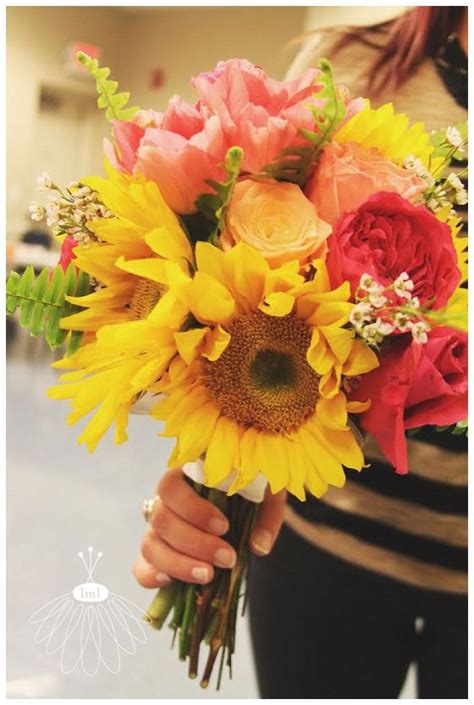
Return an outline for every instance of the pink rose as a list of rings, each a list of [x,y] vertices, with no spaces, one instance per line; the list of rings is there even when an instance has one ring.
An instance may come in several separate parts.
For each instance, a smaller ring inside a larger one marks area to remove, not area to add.
[[[465,332],[446,327],[437,327],[430,331],[426,345],[408,341],[406,336],[397,340],[382,354],[380,367],[363,376],[360,386],[352,395],[352,399],[363,400],[371,398],[371,407],[359,417],[362,429],[373,435],[383,453],[401,475],[408,472],[405,430],[428,425],[451,425],[468,417],[468,378],[467,374],[468,356],[468,338]]]
[[[324,105],[311,97],[321,88],[316,82],[319,70],[309,69],[298,78],[290,81],[282,82],[268,77],[262,69],[241,58],[219,62],[213,72],[202,73],[192,80],[201,104],[219,117],[228,145],[239,145],[244,151],[243,171],[257,173],[266,165],[272,162],[278,153],[289,147],[308,144],[306,139],[299,133],[299,128],[314,129],[314,119],[307,104]]]
[[[373,195],[353,212],[345,215],[337,222],[329,241],[328,266],[334,287],[349,279],[353,293],[357,289],[362,273],[368,273],[380,284],[389,285],[402,273],[406,272],[415,285],[411,295],[418,297],[421,304],[436,309],[444,307],[460,281],[461,276],[449,226],[441,222],[424,206],[415,206],[396,193],[381,192]]]
[[[223,162],[227,148],[218,116],[211,115],[207,109],[195,107],[176,96],[170,100],[166,113],[149,113],[149,122],[144,124],[144,113],[140,114],[140,124],[125,122],[114,123],[115,143],[119,153],[113,164],[127,173],[140,172],[148,179],[157,183],[164,198],[172,210],[181,214],[191,213],[196,210],[194,203],[200,193],[210,191],[210,187],[204,182],[208,179],[223,180],[224,172],[219,164]]]
[[[322,218],[333,225],[342,215],[353,211],[375,193],[382,191],[395,192],[412,202],[426,189],[426,183],[414,171],[399,167],[384,157],[375,149],[367,150],[355,143],[347,143],[342,145],[332,142],[324,149],[313,177],[305,190],[306,194],[315,205]]]

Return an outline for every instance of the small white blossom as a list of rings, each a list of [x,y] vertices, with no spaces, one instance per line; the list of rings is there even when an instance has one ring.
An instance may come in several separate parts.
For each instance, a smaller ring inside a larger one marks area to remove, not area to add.
[[[456,191],[455,199],[457,204],[460,205],[466,205],[468,201],[468,196],[466,191],[463,187],[462,190],[460,190]]]
[[[384,321],[380,318],[377,318],[374,324],[376,330],[380,335],[384,337],[391,334],[394,330],[394,326],[388,322]]]
[[[459,131],[456,127],[451,126],[446,129],[446,140],[450,145],[459,149],[463,144],[463,139]]]
[[[361,332],[362,337],[366,340],[368,344],[375,344],[379,343],[384,338],[379,331],[375,323],[371,323],[363,328]]]
[[[408,155],[405,159],[403,163],[404,168],[414,170],[416,169],[418,164],[421,161],[418,159],[413,155]]]
[[[368,298],[370,303],[373,307],[377,309],[381,308],[386,304],[388,300],[385,296],[378,294],[369,294]]]
[[[47,226],[52,227],[58,223],[59,217],[59,204],[55,199],[46,205]]]
[[[447,182],[450,186],[456,190],[460,190],[464,188],[462,181],[459,178],[455,173],[450,173],[446,179]]]
[[[90,197],[91,193],[91,189],[87,186],[83,186],[74,191],[73,196],[73,197],[75,201],[80,198],[83,198]]]
[[[438,201],[436,199],[432,198],[427,204],[431,211],[436,212],[440,209],[440,205]]]
[[[428,325],[428,324],[423,321],[419,321],[419,322],[412,324],[411,329],[413,340],[419,343],[424,344],[428,341],[427,331],[431,330]]]
[[[349,321],[358,329],[362,327],[364,323],[371,320],[372,309],[371,305],[365,302],[360,302],[354,306],[349,316]]]
[[[382,286],[375,281],[371,275],[365,273],[361,275],[359,284],[359,288],[364,291],[370,294],[381,294],[384,290]]]
[[[410,299],[410,304],[411,308],[416,309],[417,309],[420,307],[420,303],[419,298],[415,296]]]
[[[396,328],[402,333],[407,332],[410,330],[413,324],[408,314],[400,312],[396,312],[393,318],[393,321]]]
[[[36,189],[41,192],[48,192],[52,188],[53,184],[52,180],[46,172],[42,172],[44,173],[36,179]]]
[[[394,290],[397,295],[402,298],[411,299],[411,292],[414,288],[414,284],[406,272],[402,272],[397,279],[393,283]]]
[[[36,203],[32,203],[29,207],[30,219],[36,222],[39,222],[43,220],[46,214],[46,210],[43,206]]]
[[[84,218],[84,214],[81,210],[77,209],[78,210],[74,210],[71,216],[72,221],[79,225],[83,222]]]

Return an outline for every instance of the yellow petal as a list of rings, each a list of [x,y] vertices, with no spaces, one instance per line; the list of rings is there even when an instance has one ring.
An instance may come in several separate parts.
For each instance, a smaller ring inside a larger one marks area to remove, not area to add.
[[[353,342],[352,348],[349,355],[343,365],[342,371],[345,376],[355,376],[367,373],[379,366],[379,361],[375,352],[361,341],[356,339]]]
[[[218,420],[208,446],[204,463],[205,483],[207,486],[216,487],[230,474],[235,467],[235,459],[238,451],[240,438],[239,428],[235,422],[225,417],[221,416]]]
[[[320,331],[326,339],[337,360],[341,363],[345,362],[351,353],[354,339],[354,331],[330,325],[332,326],[321,326]]]
[[[210,328],[204,327],[202,328],[197,328],[182,332],[178,332],[174,333],[174,337],[177,349],[184,361],[189,364],[196,358],[199,353],[199,349]]]
[[[219,323],[225,323],[232,317],[235,307],[235,302],[233,297],[225,287],[206,273],[197,271],[193,280],[189,293],[188,304],[191,311],[196,318],[201,322],[206,324]]]
[[[265,297],[264,302],[258,306],[261,311],[270,316],[281,317],[290,314],[293,309],[295,301],[293,295],[283,292],[275,292]]]
[[[320,398],[317,404],[316,411],[320,423],[326,427],[335,430],[347,430],[347,424],[348,415],[347,410],[347,401],[344,393],[338,392],[336,395],[329,399],[325,398]]]
[[[347,402],[347,409],[348,413],[356,414],[357,413],[362,413],[369,409],[371,405],[371,401],[369,398],[366,402],[358,401],[351,401]]]
[[[139,277],[142,277],[158,283],[165,284],[167,283],[167,274],[166,261],[156,257],[152,257],[145,259],[127,260],[122,256],[116,260],[116,267]]]
[[[178,448],[178,460],[180,464],[194,461],[200,458],[202,454],[206,451],[213,434],[217,421],[220,416],[220,411],[213,402],[208,402],[189,414],[186,425],[179,435]]]
[[[205,339],[202,351],[202,355],[213,362],[219,358],[225,350],[230,342],[231,336],[223,327],[219,325],[210,331],[209,328]]]
[[[189,241],[183,231],[178,227],[172,232],[164,226],[152,229],[146,236],[145,241],[148,246],[157,254],[166,259],[177,261],[182,261],[183,265],[192,260],[192,251]]]

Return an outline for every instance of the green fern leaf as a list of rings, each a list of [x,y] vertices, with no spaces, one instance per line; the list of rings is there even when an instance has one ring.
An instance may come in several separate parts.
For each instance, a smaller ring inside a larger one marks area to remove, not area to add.
[[[262,171],[263,175],[281,181],[288,181],[303,187],[311,173],[323,148],[327,145],[346,114],[344,102],[340,96],[333,77],[331,63],[326,59],[322,59],[318,66],[320,73],[317,78],[318,83],[323,87],[315,94],[318,100],[325,99],[324,111],[312,105],[307,106],[314,118],[315,130],[300,129],[300,133],[308,142],[307,146],[284,149],[278,156],[273,163],[264,167]]]
[[[110,69],[106,67],[100,67],[97,60],[92,58],[84,52],[77,52],[77,60],[87,69],[96,82],[97,91],[99,95],[97,101],[98,107],[106,110],[106,119],[111,122],[115,120],[126,121],[130,120],[139,109],[137,106],[125,108],[130,96],[128,92],[115,93],[118,87],[118,82],[113,80],[109,80]]]
[[[233,190],[240,174],[240,169],[243,157],[243,150],[239,147],[232,147],[227,151],[224,164],[224,168],[226,173],[226,179],[222,182],[217,182],[213,180],[207,180],[206,182],[214,191],[214,193],[201,194],[195,202],[197,209],[206,216],[206,218],[212,222],[213,228],[208,238],[213,244],[217,244],[217,238],[223,228],[225,216],[225,212],[232,196]]]
[[[22,327],[28,328],[32,336],[43,335],[49,346],[53,349],[63,345],[68,338],[68,350],[71,342],[76,350],[82,339],[82,332],[71,332],[60,327],[60,321],[64,317],[82,309],[65,301],[67,295],[84,296],[89,292],[89,280],[88,275],[82,272],[77,275],[75,267],[71,264],[65,274],[59,265],[52,272],[47,268],[43,269],[36,278],[32,267],[27,267],[21,276],[15,272],[11,272],[7,280],[6,290],[7,290],[6,302],[7,316],[19,310],[20,314],[19,322]]]

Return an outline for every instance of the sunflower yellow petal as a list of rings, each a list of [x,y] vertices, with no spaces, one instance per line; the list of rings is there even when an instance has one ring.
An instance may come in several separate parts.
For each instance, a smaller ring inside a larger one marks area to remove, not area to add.
[[[341,392],[339,392],[331,398],[320,398],[317,404],[316,411],[319,420],[321,424],[330,429],[337,430],[346,430],[348,417],[347,402],[345,395]]]
[[[212,487],[216,487],[220,483],[231,473],[235,466],[235,459],[239,448],[240,436],[239,428],[235,422],[225,417],[221,416],[218,420],[208,446],[204,463],[205,484]]]
[[[343,365],[342,370],[343,374],[347,376],[353,376],[362,375],[367,373],[379,366],[379,361],[376,353],[361,341],[356,339],[353,343],[351,350]]]
[[[293,309],[295,301],[294,297],[290,294],[285,292],[274,292],[265,297],[264,302],[258,306],[261,311],[270,316],[281,317],[290,314]]]
[[[182,332],[178,332],[174,333],[174,337],[177,349],[184,361],[189,364],[197,357],[199,349],[210,328],[204,327],[202,328],[197,328]]]

